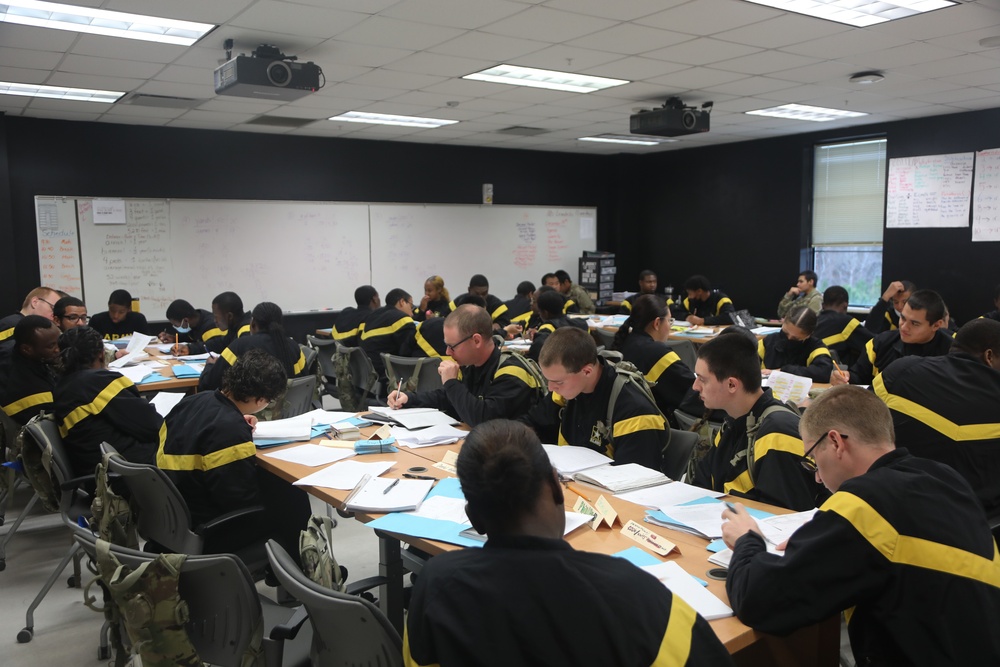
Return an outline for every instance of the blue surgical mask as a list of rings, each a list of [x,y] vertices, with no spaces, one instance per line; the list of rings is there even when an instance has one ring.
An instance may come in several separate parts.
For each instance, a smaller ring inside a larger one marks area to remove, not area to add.
[[[189,325],[187,320],[183,320],[181,326],[174,326],[175,331],[179,334],[185,334],[190,333],[191,329]]]

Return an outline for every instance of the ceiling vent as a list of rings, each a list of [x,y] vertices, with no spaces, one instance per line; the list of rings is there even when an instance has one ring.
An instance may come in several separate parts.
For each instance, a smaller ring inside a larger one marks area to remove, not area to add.
[[[188,98],[169,96],[135,93],[131,93],[118,101],[118,104],[123,104],[143,106],[163,108],[184,109],[195,108],[207,100],[202,99]]]
[[[266,115],[262,115],[244,123],[250,125],[292,128],[298,128],[316,122],[318,119],[307,118],[289,117]]]
[[[523,126],[512,126],[495,131],[499,134],[530,137],[548,133],[551,131],[542,128],[538,128]]]

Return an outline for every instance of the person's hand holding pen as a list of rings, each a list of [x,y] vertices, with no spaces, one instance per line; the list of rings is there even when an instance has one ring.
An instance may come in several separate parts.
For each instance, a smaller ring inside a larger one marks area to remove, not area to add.
[[[392,409],[400,409],[408,400],[407,395],[401,391],[402,379],[400,379],[398,385],[397,390],[390,392],[387,398],[387,405]]]
[[[751,531],[755,532],[763,537],[763,534],[757,523],[750,515],[742,504],[729,502],[724,502],[725,508],[722,514],[722,537],[725,543],[730,549],[734,548],[735,544],[742,536]]]
[[[158,334],[158,338],[161,343],[166,344],[171,342],[170,337],[172,336],[165,330]]]
[[[843,371],[836,361],[833,362],[836,370],[830,375],[830,383],[832,386],[848,384],[850,379],[849,373]]]

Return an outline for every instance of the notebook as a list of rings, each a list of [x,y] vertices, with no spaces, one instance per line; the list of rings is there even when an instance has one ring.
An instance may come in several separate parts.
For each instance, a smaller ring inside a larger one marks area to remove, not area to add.
[[[596,485],[608,490],[613,493],[619,493],[669,483],[671,480],[661,472],[633,463],[614,465],[607,464],[577,472],[573,476],[576,480]]]

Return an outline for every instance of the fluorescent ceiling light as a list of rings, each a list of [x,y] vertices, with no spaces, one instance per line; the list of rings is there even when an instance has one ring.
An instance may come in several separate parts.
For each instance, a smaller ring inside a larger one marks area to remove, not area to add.
[[[449,120],[421,117],[353,111],[349,111],[338,116],[330,117],[330,121],[341,121],[423,128],[434,128],[457,123],[457,120]]]
[[[650,146],[656,145],[663,143],[676,142],[676,139],[661,138],[644,135],[625,135],[603,134],[601,135],[577,138],[580,141],[587,141],[633,145]]]
[[[152,41],[185,46],[190,46],[216,26],[208,24],[162,18],[32,0],[6,0],[0,4],[0,21],[17,24],[148,41]]]
[[[571,92],[588,93],[629,83],[630,81],[540,69],[502,64],[495,67],[464,76],[465,79],[542,88]]]
[[[949,0],[832,0],[828,1],[816,0],[747,0],[754,3],[859,27],[865,27],[939,9],[957,4]]]
[[[97,102],[110,104],[115,102],[125,94],[124,92],[84,89],[4,82],[0,82],[0,94],[57,99],[75,101]]]
[[[865,116],[868,113],[841,110],[794,104],[787,104],[781,106],[744,112],[748,115],[754,115],[808,121],[823,122],[841,119]]]

